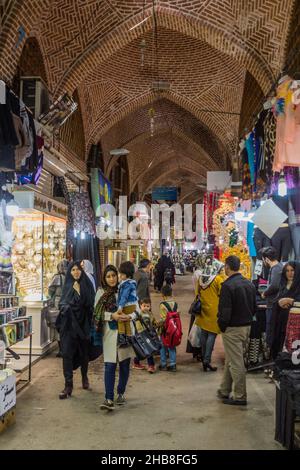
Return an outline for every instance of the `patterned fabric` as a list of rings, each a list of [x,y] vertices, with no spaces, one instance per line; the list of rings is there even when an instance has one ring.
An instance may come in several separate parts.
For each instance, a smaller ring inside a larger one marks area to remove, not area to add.
[[[252,190],[250,173],[250,169],[248,161],[248,156],[247,151],[248,150],[244,149],[241,154],[242,166],[242,182],[243,186],[242,191],[242,197],[244,200],[248,200],[252,198]]]
[[[265,160],[264,164],[264,168],[267,180],[271,178],[272,174],[273,163],[275,154],[276,138],[276,120],[272,110],[270,110],[265,120],[263,125],[264,129],[264,156]]]
[[[93,236],[95,236],[95,227],[94,214],[92,209],[90,200],[88,192],[70,192],[69,195],[69,199],[68,203],[71,204],[69,208],[71,212],[73,221],[73,229],[79,233],[83,232]]]
[[[293,348],[293,342],[297,340],[300,340],[300,313],[293,313],[292,314],[292,310],[289,314],[287,326],[286,333],[285,345],[288,352],[292,352]],[[299,311],[300,312],[300,308],[298,308]]]

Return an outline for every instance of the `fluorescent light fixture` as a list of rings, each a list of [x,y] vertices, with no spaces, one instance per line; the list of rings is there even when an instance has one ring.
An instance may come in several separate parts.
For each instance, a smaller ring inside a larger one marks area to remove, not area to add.
[[[145,22],[151,17],[149,16],[145,18],[141,21],[129,29],[129,31],[131,31],[138,27]]]
[[[110,151],[110,155],[113,156],[124,156],[129,154],[130,153],[129,150],[120,148],[116,149],[114,149]]]
[[[13,198],[11,201],[7,203],[6,207],[6,211],[8,216],[13,217],[17,216],[19,212],[19,206]]]

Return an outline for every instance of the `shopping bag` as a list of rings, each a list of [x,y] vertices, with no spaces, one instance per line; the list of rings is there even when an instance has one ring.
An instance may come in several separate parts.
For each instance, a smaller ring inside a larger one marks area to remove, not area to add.
[[[131,346],[132,346],[138,359],[142,360],[147,358],[159,352],[162,346],[162,344],[155,330],[147,325],[140,316],[138,319],[144,328],[144,330],[140,332],[137,331],[136,322],[137,321],[133,321],[134,328],[135,332],[133,336],[130,339]]]
[[[199,327],[194,323],[190,331],[188,338],[189,341],[193,348],[200,348],[201,346],[201,328]]]

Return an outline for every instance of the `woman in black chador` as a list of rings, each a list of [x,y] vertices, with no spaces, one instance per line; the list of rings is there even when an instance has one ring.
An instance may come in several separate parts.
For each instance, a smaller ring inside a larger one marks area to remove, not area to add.
[[[73,388],[73,370],[74,362],[79,360],[81,368],[82,380],[83,389],[89,390],[88,372],[90,332],[93,313],[95,294],[92,284],[80,265],[80,262],[73,262],[69,267],[67,273],[60,303],[60,313],[58,317],[56,325],[60,335],[61,347],[63,359],[63,369],[65,380],[65,389],[60,393],[59,398],[64,399],[71,396]]]

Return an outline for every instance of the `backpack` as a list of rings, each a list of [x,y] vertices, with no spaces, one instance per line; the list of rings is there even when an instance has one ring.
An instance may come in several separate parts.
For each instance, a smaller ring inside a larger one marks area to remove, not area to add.
[[[162,334],[161,338],[164,345],[169,348],[173,348],[180,345],[183,333],[182,330],[182,326],[179,312],[177,310],[177,303],[175,303],[173,311],[170,309],[170,305],[166,302],[162,302],[168,310],[167,316],[165,321],[163,334]]]
[[[164,279],[166,283],[172,283],[173,281],[173,274],[172,269],[169,269],[169,268],[165,270],[164,275]]]

